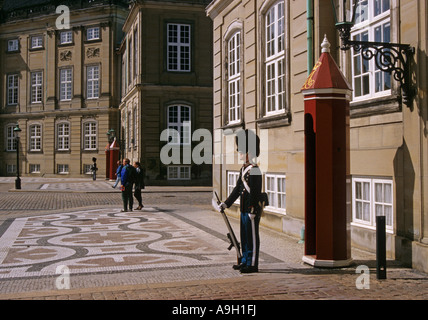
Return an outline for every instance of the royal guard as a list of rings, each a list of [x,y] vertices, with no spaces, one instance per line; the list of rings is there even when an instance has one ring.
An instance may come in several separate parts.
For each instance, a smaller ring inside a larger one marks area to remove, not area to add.
[[[259,232],[259,225],[263,207],[260,202],[261,197],[262,179],[261,172],[256,162],[260,152],[260,139],[252,130],[240,130],[235,137],[239,157],[243,164],[237,184],[227,199],[218,206],[219,212],[230,207],[240,197],[240,230],[242,253],[241,262],[232,267],[236,270],[240,270],[241,273],[249,273],[258,272],[258,264],[260,243]]]

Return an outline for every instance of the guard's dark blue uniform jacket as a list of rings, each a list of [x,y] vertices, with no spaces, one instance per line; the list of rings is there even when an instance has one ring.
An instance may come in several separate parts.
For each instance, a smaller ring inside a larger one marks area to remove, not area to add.
[[[250,213],[260,214],[260,208],[259,201],[261,192],[262,184],[262,176],[259,167],[255,165],[246,164],[240,169],[240,174],[235,187],[228,197],[224,202],[229,208],[240,196],[240,208],[241,212]],[[242,179],[243,174],[243,179],[246,183],[250,190],[249,193]],[[247,167],[251,166],[251,168]]]

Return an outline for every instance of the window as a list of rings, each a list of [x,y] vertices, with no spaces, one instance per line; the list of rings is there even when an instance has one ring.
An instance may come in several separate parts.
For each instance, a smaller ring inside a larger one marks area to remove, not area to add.
[[[60,72],[60,101],[70,101],[72,97],[72,68],[67,68],[65,69],[61,69]]]
[[[87,122],[85,123],[84,124],[84,150],[96,150],[97,148],[97,126],[96,122]]]
[[[390,7],[389,0],[363,1],[359,0],[356,12],[356,23],[352,30],[351,35],[352,39],[356,41],[390,42]],[[390,74],[382,71],[376,66],[376,58],[365,60],[360,51],[352,50],[352,67],[353,93],[354,101],[382,96],[390,94],[391,84],[391,78]]]
[[[133,65],[133,44],[132,39],[131,37],[128,41],[128,47],[129,45],[128,52],[128,84],[132,84],[133,76],[133,70],[134,72]]]
[[[87,69],[87,98],[90,99],[94,99],[99,97],[99,66],[88,66]]]
[[[130,149],[132,146],[132,132],[133,134],[132,125],[132,115],[131,111],[128,111],[127,121],[128,129],[128,148]]]
[[[168,180],[190,180],[190,166],[168,166]]]
[[[70,130],[70,128],[69,123],[59,123],[57,126],[57,147],[59,151],[69,150]]]
[[[240,175],[240,172],[238,171],[228,171],[227,174],[227,192],[228,196],[232,192],[236,185]],[[235,203],[239,203],[239,196],[238,198],[235,202]]]
[[[126,70],[127,72],[126,65],[126,48],[124,52],[122,55],[122,97],[125,96],[125,95],[127,91],[127,77]]]
[[[265,174],[265,190],[268,196],[269,200],[269,208],[272,209],[277,210],[281,212],[285,212],[286,206],[286,194],[285,185],[286,179],[285,175],[279,174]]]
[[[89,27],[91,28],[87,28],[87,41],[96,40],[100,39],[100,31],[99,27]]]
[[[241,101],[240,83],[241,83],[240,56],[240,39],[241,33],[237,31],[230,39],[228,42],[228,110],[228,119],[229,123],[239,122],[241,119],[240,115]]]
[[[138,126],[137,117],[137,108],[138,107],[134,106],[133,111],[132,123],[132,127],[133,133],[132,132],[133,138],[133,146],[136,147],[137,145],[137,124]]]
[[[284,56],[285,58],[284,42],[285,38],[284,33],[285,30],[284,25],[285,21],[284,16],[284,2],[282,1],[277,3],[266,13],[265,20],[265,63],[266,71],[265,75],[266,97],[266,114],[276,113],[284,109],[285,109],[285,85],[284,81],[285,73]]]
[[[7,99],[8,105],[14,105],[18,104],[18,74],[11,74],[13,75],[8,75],[7,82],[8,89],[7,94]]]
[[[136,30],[134,30],[134,77],[136,78],[138,75],[138,49],[139,51],[138,44],[138,31]]]
[[[37,125],[31,125],[30,128],[30,141],[29,139],[30,145],[30,151],[41,151],[42,140],[42,136],[41,125],[35,124]]]
[[[19,51],[19,40],[17,39],[10,39],[12,40],[8,40],[8,52],[14,52]]]
[[[6,126],[6,151],[16,151],[16,143],[14,130],[13,130],[16,125],[15,124],[11,124]]]
[[[83,167],[83,173],[88,175],[92,175],[93,174],[91,169],[92,165],[90,164],[84,164]]]
[[[371,178],[353,178],[352,183],[353,215],[353,223],[374,228],[376,224],[376,216],[385,216],[387,230],[392,230],[393,224],[393,187],[392,180]]]
[[[73,40],[72,35],[72,31],[64,31],[60,33],[60,44],[71,44]]]
[[[191,144],[191,132],[190,111],[190,107],[181,105],[176,105],[168,107],[168,129],[170,129],[170,136],[172,140],[168,143],[179,144]]]
[[[40,173],[40,164],[30,164],[29,167],[30,169],[30,173]]]
[[[68,164],[58,164],[57,167],[57,173],[60,174],[68,174],[69,172],[69,168]]]
[[[32,36],[31,39],[31,49],[38,49],[43,48],[43,36],[39,35],[37,36]]]
[[[191,68],[190,64],[191,60],[191,26],[187,24],[167,24],[167,71],[173,71],[190,72]]]
[[[31,75],[31,103],[41,103],[42,101],[43,80],[43,73],[39,71],[40,72],[32,72]]]
[[[6,169],[8,174],[16,173],[17,171],[16,164],[7,164]]]

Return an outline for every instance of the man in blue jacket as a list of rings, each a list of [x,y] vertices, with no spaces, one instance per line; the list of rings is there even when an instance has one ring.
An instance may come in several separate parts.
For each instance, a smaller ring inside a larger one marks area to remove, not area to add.
[[[128,210],[128,205],[129,207],[129,211],[133,211],[133,193],[132,195],[133,184],[135,180],[135,169],[134,167],[130,165],[130,161],[127,157],[123,161],[123,167],[120,174],[121,178],[121,182],[122,198],[124,208],[121,212],[127,212]]]

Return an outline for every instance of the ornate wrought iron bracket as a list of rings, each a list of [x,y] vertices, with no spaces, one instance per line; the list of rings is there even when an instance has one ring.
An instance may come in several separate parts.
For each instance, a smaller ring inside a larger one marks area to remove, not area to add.
[[[410,107],[412,103],[414,95],[414,88],[411,80],[412,78],[410,65],[416,49],[407,44],[377,42],[357,41],[349,40],[350,36],[350,30],[354,23],[346,22],[336,23],[336,27],[339,32],[342,44],[341,47],[342,50],[348,50],[352,47],[357,52],[361,52],[362,57],[367,60],[375,59],[375,63],[378,69],[391,74],[395,80],[399,82],[401,87],[403,103]]]
[[[361,52],[362,57],[367,60],[373,59],[374,57],[376,66],[382,71],[390,73],[394,79],[400,83],[403,103],[411,108],[415,90],[412,82],[411,65],[413,56],[415,52],[415,48],[407,44],[390,43],[380,42],[356,41],[349,40],[350,36],[350,30],[353,26],[353,22],[343,22],[341,23],[336,23],[336,27],[339,32],[342,44],[341,47],[342,50],[348,50],[352,47],[357,52]]]

